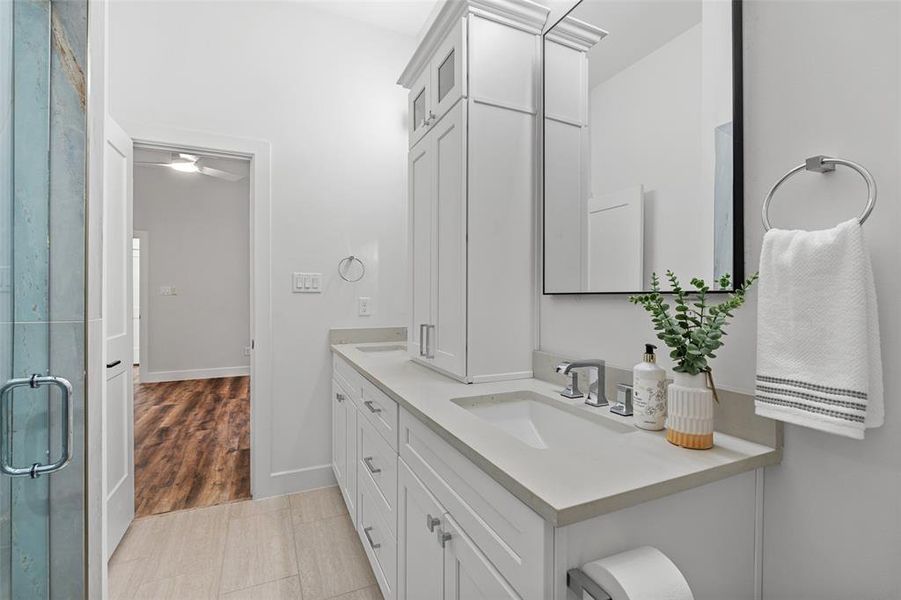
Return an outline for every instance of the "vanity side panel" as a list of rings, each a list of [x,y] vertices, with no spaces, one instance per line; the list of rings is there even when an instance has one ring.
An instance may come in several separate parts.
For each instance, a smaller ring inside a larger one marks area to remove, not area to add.
[[[699,487],[601,516],[557,530],[556,565],[555,582],[565,581],[565,570],[610,555],[645,545],[657,547],[675,563],[687,579],[696,600],[755,600],[755,525],[756,473],[751,471]]]

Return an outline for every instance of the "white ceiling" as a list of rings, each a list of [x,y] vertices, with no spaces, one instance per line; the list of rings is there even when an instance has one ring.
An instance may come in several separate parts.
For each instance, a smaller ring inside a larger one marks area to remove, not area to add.
[[[304,0],[315,8],[414,38],[418,38],[437,7],[444,2],[437,0]]]
[[[590,89],[664,45],[682,33],[701,22],[702,16],[702,0],[584,0],[569,15],[603,29],[609,33],[589,53],[589,83]]]

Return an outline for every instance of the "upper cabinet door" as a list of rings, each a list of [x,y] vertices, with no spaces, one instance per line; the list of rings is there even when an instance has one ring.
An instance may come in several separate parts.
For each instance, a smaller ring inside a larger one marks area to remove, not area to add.
[[[434,204],[435,188],[433,176],[434,168],[434,155],[430,140],[426,140],[409,150],[408,176],[409,190],[408,194],[410,231],[409,236],[410,292],[410,325],[408,331],[408,350],[411,356],[423,359],[427,356],[425,343],[431,321],[432,269],[432,247],[434,220]]]
[[[467,18],[463,17],[451,31],[435,52],[429,67],[431,81],[433,102],[432,111],[434,122],[442,118],[461,96],[465,96],[467,79],[466,72],[467,59],[465,42],[466,38]]]
[[[409,92],[408,99],[408,117],[410,141],[410,147],[414,146],[425,134],[434,121],[430,116],[432,112],[432,99],[431,70],[427,68],[417,79]]]
[[[466,216],[467,212],[466,167],[466,103],[459,103],[433,127],[426,141],[434,150],[435,218],[432,248],[432,289],[431,328],[427,333],[427,353],[437,367],[460,378],[466,376],[466,305],[467,279]]]

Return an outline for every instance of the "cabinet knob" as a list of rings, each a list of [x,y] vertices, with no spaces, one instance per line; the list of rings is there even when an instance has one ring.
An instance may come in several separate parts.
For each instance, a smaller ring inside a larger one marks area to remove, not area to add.
[[[336,398],[338,402],[343,402],[345,399],[345,395],[340,393],[336,393]]]
[[[440,525],[441,521],[439,518],[434,517],[430,514],[427,514],[427,527],[430,532],[434,532],[434,528],[439,525]]]
[[[444,548],[447,542],[451,540],[453,536],[450,532],[445,531],[439,527],[437,530],[437,539],[442,548]]]

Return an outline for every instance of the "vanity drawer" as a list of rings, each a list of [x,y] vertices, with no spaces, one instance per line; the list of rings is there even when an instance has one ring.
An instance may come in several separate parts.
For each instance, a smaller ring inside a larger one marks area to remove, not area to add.
[[[400,456],[496,568],[523,598],[540,599],[545,597],[545,560],[549,558],[545,548],[545,540],[554,539],[550,524],[524,504],[410,413],[402,409],[400,420]]]
[[[359,490],[359,516],[357,528],[359,536],[371,565],[375,576],[385,600],[393,600],[396,596],[397,566],[397,553],[395,533],[388,526],[378,507],[378,493],[370,478],[361,476]]]
[[[357,466],[358,480],[367,479],[375,489],[372,501],[380,506],[386,521],[393,532],[396,527],[397,467],[397,454],[375,430],[371,423],[364,419],[358,419],[358,429],[359,461]]]
[[[381,391],[369,381],[363,380],[360,411],[392,448],[396,452],[398,445],[398,406],[396,402]]]
[[[336,354],[333,354],[333,376],[350,396],[356,405],[360,407],[362,390],[364,379],[350,364]]]

